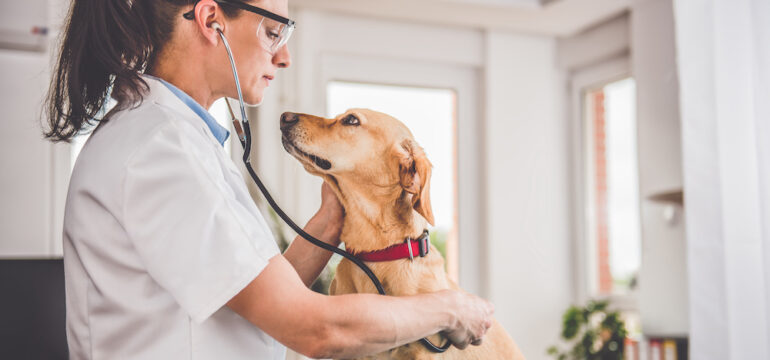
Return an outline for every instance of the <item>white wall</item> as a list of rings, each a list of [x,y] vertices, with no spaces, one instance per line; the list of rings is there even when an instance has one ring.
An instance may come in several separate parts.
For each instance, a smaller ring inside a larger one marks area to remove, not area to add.
[[[557,40],[557,62],[560,68],[573,71],[592,66],[609,59],[627,55],[630,44],[630,16],[626,13],[593,27],[583,32],[567,38],[561,38]]]
[[[676,56],[674,46],[672,5],[670,0],[634,0],[631,12],[573,37],[559,40],[558,62],[560,66],[569,69],[572,86],[591,85],[589,81],[605,81],[628,75],[629,69],[637,84],[637,117],[640,208],[643,246],[638,299],[620,297],[614,300],[616,305],[630,309],[639,308],[643,333],[650,336],[688,336],[688,309],[683,209],[680,205],[651,201],[650,197],[658,194],[682,190],[682,173]],[[575,200],[574,236],[578,237],[576,252],[586,251],[581,237],[585,230],[581,225],[584,200],[581,194],[583,188],[580,183],[582,158],[579,154],[581,132],[578,128],[573,139],[576,155],[571,158],[574,185],[572,193]],[[585,264],[578,264],[575,284],[578,302],[586,298],[583,273]],[[578,126],[580,103],[573,103],[573,126]],[[667,207],[673,208],[676,215],[670,224],[663,215]],[[586,254],[580,254],[576,261],[585,263]],[[625,64],[629,58],[631,66]]]
[[[33,257],[51,253],[52,247],[53,225],[51,221],[52,197],[52,146],[43,141],[38,119],[41,99],[48,83],[48,60],[45,54],[11,50],[0,50],[0,76],[3,80],[0,90],[0,105],[4,110],[4,119],[0,124],[0,143],[3,149],[0,153],[0,168],[3,169],[0,178],[0,186],[3,190],[3,199],[0,206],[0,228],[2,232],[0,243],[0,253],[4,257]]]
[[[668,224],[663,215],[664,207],[668,205],[650,201],[649,197],[659,193],[682,189],[682,162],[681,139],[674,31],[673,6],[671,0],[638,0],[633,3],[631,19],[631,33],[633,74],[636,80],[639,160],[639,178],[642,224],[642,266],[639,279],[640,293],[639,304],[643,331],[646,335],[663,336],[687,336],[689,330],[686,267],[686,253],[682,207],[675,207],[679,220]]]
[[[488,32],[486,43],[486,158],[487,168],[486,185],[489,243],[487,251],[487,268],[490,299],[496,304],[496,315],[511,333],[529,359],[545,359],[545,348],[557,342],[561,327],[561,316],[571,301],[571,239],[569,231],[568,133],[564,114],[566,90],[563,74],[556,66],[556,47],[554,38],[517,35],[503,32]]]
[[[43,140],[41,124],[42,104],[50,80],[51,48],[66,6],[56,1],[37,1],[26,3],[14,3],[13,9],[8,9],[8,4],[3,4],[4,15],[9,17],[25,15],[33,16],[30,21],[19,20],[8,22],[5,26],[19,24],[19,29],[3,30],[4,36],[32,23],[50,27],[48,39],[41,39],[47,46],[43,46],[43,51],[31,51],[0,49],[0,106],[3,110],[4,118],[0,125],[0,185],[3,194],[0,203],[0,258],[44,258],[61,256],[61,234],[64,198],[69,169],[68,145],[55,145]],[[49,18],[48,24],[37,24],[40,19]]]

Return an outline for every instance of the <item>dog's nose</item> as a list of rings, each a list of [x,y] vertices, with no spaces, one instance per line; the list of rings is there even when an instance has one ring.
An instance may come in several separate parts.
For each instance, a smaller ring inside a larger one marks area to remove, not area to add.
[[[285,129],[290,127],[294,125],[298,122],[299,118],[298,114],[290,112],[284,112],[281,116],[281,121],[280,125],[281,129]]]

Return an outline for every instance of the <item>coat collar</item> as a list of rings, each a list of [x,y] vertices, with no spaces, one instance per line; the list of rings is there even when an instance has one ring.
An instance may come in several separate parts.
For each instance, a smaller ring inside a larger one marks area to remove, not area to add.
[[[145,73],[143,76],[146,80],[154,80],[162,84],[178,99],[202,119],[211,133],[222,146],[229,136],[229,131],[218,123],[214,117],[202,106],[193,99],[187,94],[172,84],[160,78],[146,74]]]

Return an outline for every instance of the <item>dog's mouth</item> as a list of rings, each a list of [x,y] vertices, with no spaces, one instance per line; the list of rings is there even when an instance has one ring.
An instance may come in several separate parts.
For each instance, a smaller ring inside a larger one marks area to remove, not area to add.
[[[287,137],[283,136],[282,141],[285,150],[291,154],[295,154],[309,160],[318,167],[323,170],[329,170],[331,167],[331,163],[327,160],[318,156],[308,153],[302,150],[290,141]]]

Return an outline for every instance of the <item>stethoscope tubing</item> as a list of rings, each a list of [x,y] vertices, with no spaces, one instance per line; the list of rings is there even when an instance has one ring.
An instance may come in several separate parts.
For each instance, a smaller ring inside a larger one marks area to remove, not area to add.
[[[230,62],[238,95],[242,119],[241,124],[242,132],[237,134],[244,151],[242,160],[251,177],[258,187],[270,206],[289,227],[306,240],[319,247],[342,256],[349,260],[359,267],[370,279],[380,295],[387,295],[380,281],[370,268],[362,261],[348,252],[339,248],[326,243],[314,237],[306,232],[299,226],[279,207],[257,175],[252,166],[250,160],[251,143],[250,126],[246,115],[242,92],[236,67],[230,46],[221,29],[216,29],[225,46]],[[441,353],[445,351],[451,346],[451,342],[447,341],[443,346],[437,347],[426,338],[423,338],[419,340],[430,350],[434,352]],[[239,121],[233,117],[234,125]]]

